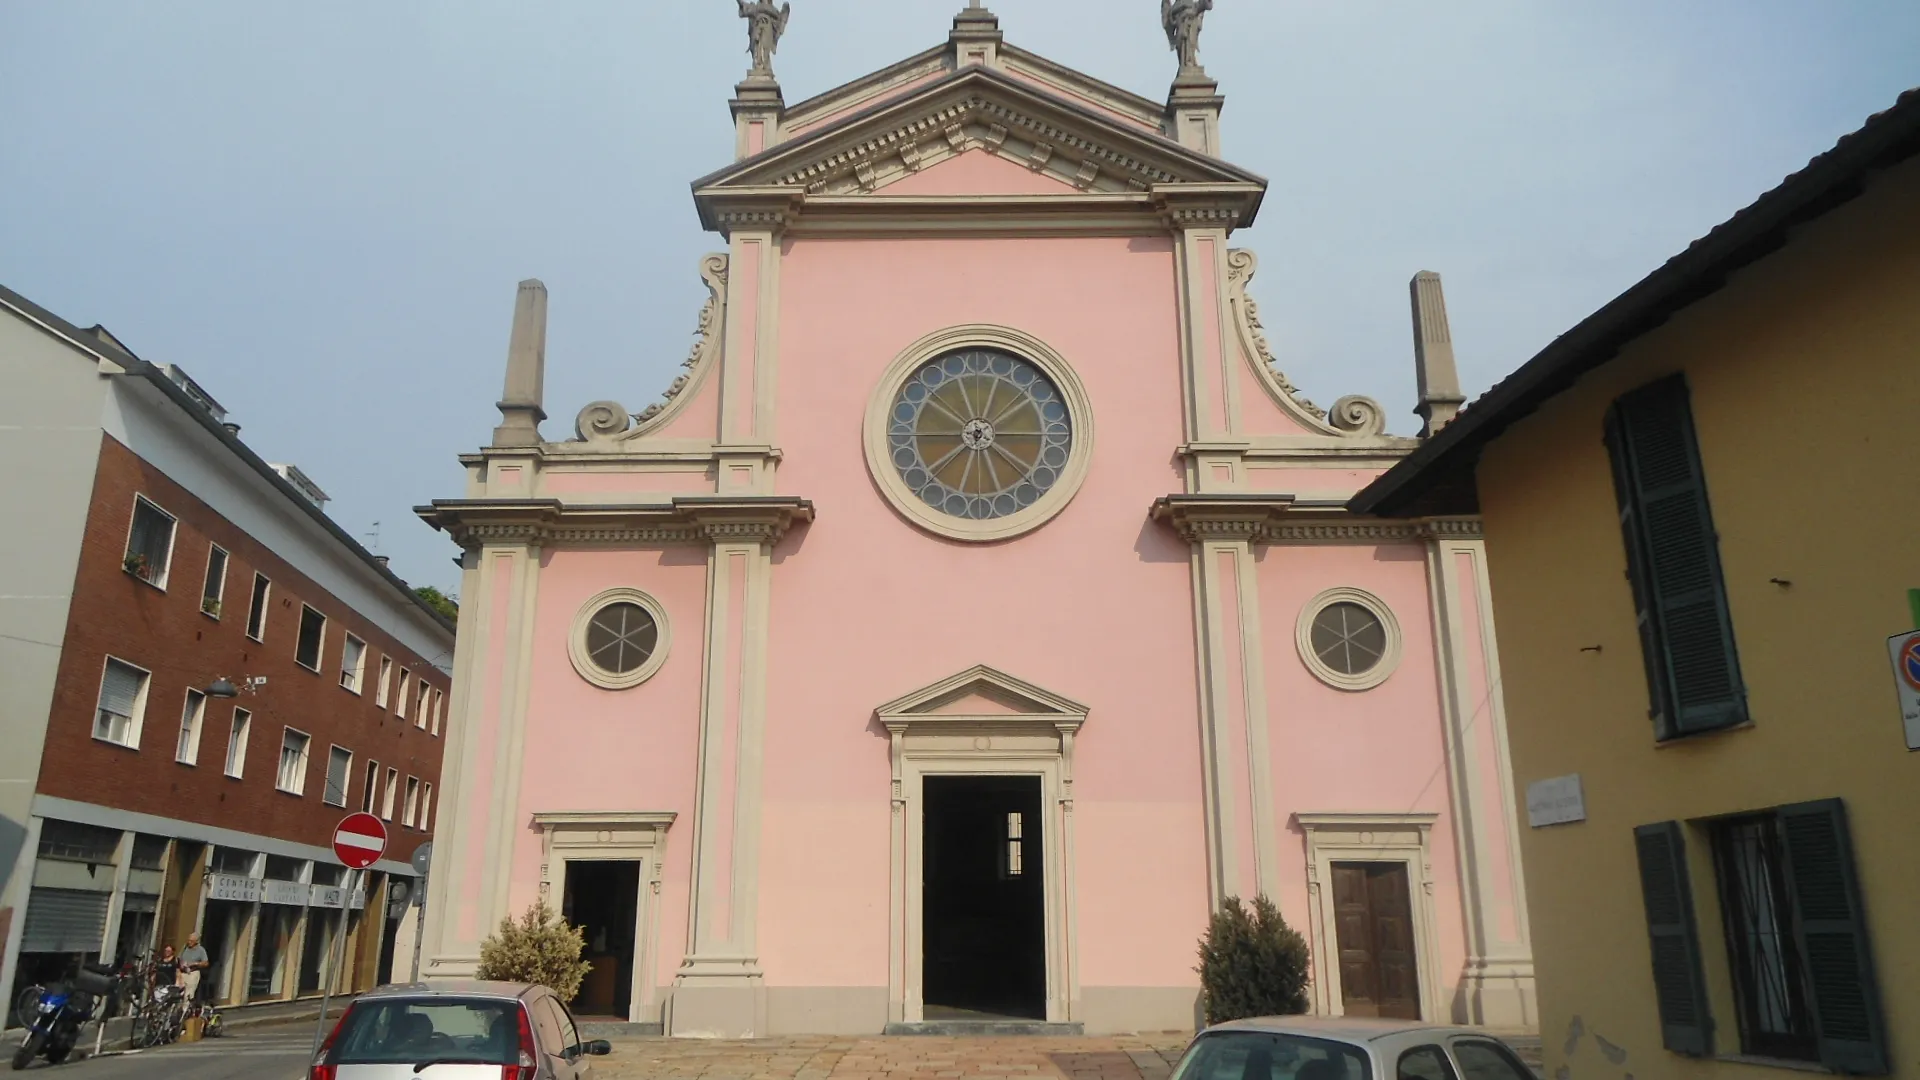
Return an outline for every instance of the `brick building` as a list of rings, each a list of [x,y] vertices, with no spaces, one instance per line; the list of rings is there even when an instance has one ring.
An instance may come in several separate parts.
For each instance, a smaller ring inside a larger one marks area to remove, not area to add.
[[[453,629],[324,513],[325,494],[295,467],[267,464],[245,446],[215,400],[179,370],[142,362],[100,327],[82,330],[0,288],[0,377],[10,389],[0,408],[0,490],[9,505],[38,507],[32,534],[14,529],[0,578],[0,736],[9,750],[0,763],[0,932],[6,944],[0,986],[55,976],[83,957],[123,958],[201,932],[213,958],[212,994],[230,1005],[320,994],[329,947],[348,934],[338,989],[363,989],[386,979],[412,873],[407,861],[435,824]],[[364,808],[389,822],[389,855],[357,884],[328,848],[340,817]]]

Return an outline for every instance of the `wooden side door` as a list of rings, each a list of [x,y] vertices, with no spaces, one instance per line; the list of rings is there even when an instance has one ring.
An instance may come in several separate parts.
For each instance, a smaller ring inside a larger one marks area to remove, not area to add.
[[[1404,862],[1383,863],[1335,863],[1332,867],[1334,908],[1344,1011],[1345,1015],[1419,1019],[1419,987],[1408,878]]]

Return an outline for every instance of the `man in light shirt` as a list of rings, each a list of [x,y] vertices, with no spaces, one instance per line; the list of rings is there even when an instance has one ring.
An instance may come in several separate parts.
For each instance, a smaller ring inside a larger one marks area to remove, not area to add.
[[[197,1004],[202,974],[210,965],[207,951],[202,947],[198,933],[190,933],[187,938],[187,946],[178,956],[185,1001],[191,1006]]]

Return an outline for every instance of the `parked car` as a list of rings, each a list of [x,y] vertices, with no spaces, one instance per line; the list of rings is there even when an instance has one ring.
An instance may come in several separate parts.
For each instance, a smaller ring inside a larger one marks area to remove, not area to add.
[[[1203,1031],[1189,1046],[1169,1080],[1537,1080],[1532,1070],[1499,1038],[1474,1029],[1402,1020],[1297,1016],[1248,1019],[1224,1023]]]
[[[312,1063],[308,1080],[582,1080],[589,1075],[589,1058],[611,1051],[606,1040],[583,1041],[567,1006],[548,988],[524,984],[480,981],[446,981],[381,987],[357,998],[342,1016]]]

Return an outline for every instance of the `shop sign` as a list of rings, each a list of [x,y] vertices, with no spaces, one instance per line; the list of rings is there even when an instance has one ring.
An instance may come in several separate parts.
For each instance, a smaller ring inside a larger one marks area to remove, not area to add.
[[[263,880],[236,875],[214,873],[208,875],[208,900],[254,903],[261,900],[263,891]]]
[[[306,906],[309,899],[309,886],[303,883],[272,880],[265,880],[261,899],[264,903],[277,905]]]
[[[344,908],[346,901],[346,891],[343,887],[337,886],[313,885],[311,889],[311,896],[310,905],[316,907],[337,909]]]

